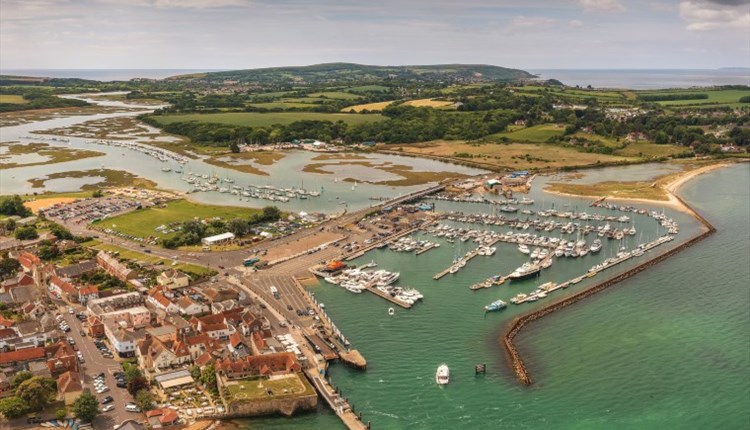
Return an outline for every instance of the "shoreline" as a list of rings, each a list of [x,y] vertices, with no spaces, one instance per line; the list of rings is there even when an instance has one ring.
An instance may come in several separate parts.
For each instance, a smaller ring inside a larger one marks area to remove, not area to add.
[[[675,194],[681,187],[694,178],[703,174],[722,168],[731,166],[739,162],[737,161],[724,161],[715,163],[678,173],[674,179],[663,185],[659,185],[664,191],[667,197],[667,200],[656,200],[644,198],[614,197],[607,195],[593,195],[575,194],[549,190],[548,186],[541,190],[545,193],[561,196],[581,198],[603,198],[606,200],[627,203],[638,203],[656,205],[663,205],[690,215],[694,215],[694,211],[684,205]]]

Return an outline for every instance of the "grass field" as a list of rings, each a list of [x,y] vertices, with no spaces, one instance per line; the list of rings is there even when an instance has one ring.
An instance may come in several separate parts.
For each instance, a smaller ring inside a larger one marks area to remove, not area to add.
[[[377,85],[367,85],[363,86],[358,86],[346,88],[347,91],[364,92],[383,92],[388,90],[389,88],[385,86]]]
[[[450,101],[445,101],[430,99],[419,99],[417,100],[410,100],[405,102],[404,105],[419,107],[428,107],[439,108],[444,107],[451,106],[455,103]]]
[[[386,101],[384,102],[379,102],[357,105],[351,106],[341,109],[342,112],[361,112],[365,110],[372,111],[370,112],[377,111],[382,111],[386,107],[393,103],[393,101]]]
[[[70,171],[54,173],[50,174],[45,177],[29,179],[28,182],[32,184],[32,188],[42,188],[47,181],[55,179],[68,178],[74,178],[103,177],[104,179],[100,182],[82,185],[79,190],[86,191],[107,188],[131,186],[145,188],[154,188],[157,184],[147,179],[139,177],[129,172],[125,171],[106,169],[93,169],[84,171]]]
[[[82,245],[93,249],[116,253],[118,253],[119,257],[137,262],[141,262],[147,264],[162,264],[169,265],[174,268],[195,277],[211,276],[217,272],[204,267],[187,263],[179,263],[174,266],[171,265],[172,260],[150,254],[133,251],[116,245],[103,243],[97,240],[93,240],[88,242],[84,242]]]
[[[562,135],[565,129],[564,126],[559,126],[556,124],[543,124],[524,128],[511,131],[498,133],[488,136],[488,139],[493,140],[496,138],[500,138],[505,137],[512,142],[545,143],[550,138]]]
[[[521,87],[514,87],[513,90],[520,94],[538,94],[547,93],[569,98],[574,99],[583,100],[593,98],[603,102],[621,102],[626,100],[626,95],[620,92],[616,91],[593,90],[570,88],[562,88],[535,86],[525,86]]]
[[[270,109],[268,110],[277,109],[305,108],[309,108],[313,103],[292,102],[284,101],[280,101],[278,102],[252,103],[249,103],[248,106],[259,108]]]
[[[708,94],[708,99],[680,100],[661,101],[655,102],[665,106],[670,106],[679,107],[709,105],[710,106],[722,105],[739,106],[746,106],[750,107],[750,104],[744,103],[739,103],[739,99],[744,96],[750,96],[750,90],[743,90],[703,89],[698,88],[696,89],[673,90],[655,91],[645,91],[636,93],[639,95],[660,95],[683,94]]]
[[[20,95],[12,95],[0,94],[0,103],[15,104],[24,104],[28,102]]]
[[[158,233],[155,228],[162,225],[169,225],[170,223],[183,222],[195,219],[208,219],[219,217],[225,220],[235,218],[246,218],[260,211],[256,209],[238,207],[206,205],[190,202],[186,200],[176,200],[166,203],[166,207],[153,207],[132,212],[100,221],[97,225],[102,228],[109,228],[124,234],[144,238],[152,236],[163,238],[172,237],[175,233],[165,234]]]
[[[230,398],[226,400],[233,402],[268,400],[304,395],[313,395],[315,391],[305,378],[299,375],[294,375],[290,377],[268,380],[248,380],[238,381],[227,386]],[[274,395],[269,395],[267,390],[271,390]]]
[[[297,121],[307,120],[328,121],[335,122],[341,120],[348,124],[358,124],[375,122],[386,119],[380,115],[356,115],[337,113],[295,112],[266,113],[248,112],[232,112],[230,113],[204,114],[184,114],[155,116],[154,118],[162,124],[167,124],[184,121],[192,121],[210,123],[215,123],[253,127],[259,127],[270,126],[276,124],[287,125]]]
[[[575,149],[555,145],[541,144],[528,144],[514,143],[504,144],[492,143],[480,144],[457,141],[436,141],[423,144],[405,145],[388,145],[384,147],[404,154],[423,155],[465,164],[471,164],[480,167],[499,169],[552,169],[566,167],[595,165],[601,163],[614,163],[631,161],[635,159],[624,157],[593,153],[580,152]]]

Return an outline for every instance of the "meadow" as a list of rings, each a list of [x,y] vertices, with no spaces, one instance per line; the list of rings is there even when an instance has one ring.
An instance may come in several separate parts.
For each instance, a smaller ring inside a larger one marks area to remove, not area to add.
[[[338,113],[296,112],[272,112],[268,113],[248,112],[229,112],[227,113],[195,114],[179,114],[154,116],[155,120],[164,125],[179,122],[194,121],[199,122],[224,124],[251,127],[266,127],[276,124],[287,125],[297,121],[311,120],[316,121],[328,121],[332,122],[343,121],[348,124],[354,125],[379,121],[386,118],[378,114],[370,115],[357,115]]]
[[[17,104],[23,104],[27,103],[27,102],[22,95],[21,95],[0,94],[0,103]]]
[[[513,142],[544,143],[553,137],[561,136],[565,130],[565,126],[560,126],[556,124],[542,124],[534,126],[521,128],[510,131],[498,133],[488,136],[488,139],[493,140],[504,137]]]
[[[702,89],[667,90],[659,91],[650,91],[638,92],[639,95],[669,95],[692,94],[705,94],[709,97],[705,99],[657,101],[657,103],[663,106],[682,107],[701,107],[703,104],[706,107],[716,107],[717,105],[726,106],[746,106],[750,107],[750,103],[739,103],[740,98],[746,96],[750,96],[750,90],[728,89]]]

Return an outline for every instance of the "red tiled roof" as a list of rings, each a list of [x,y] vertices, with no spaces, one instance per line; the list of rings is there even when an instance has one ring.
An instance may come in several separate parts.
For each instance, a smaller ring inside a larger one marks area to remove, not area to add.
[[[82,387],[80,383],[80,376],[77,372],[71,371],[66,371],[59,376],[57,380],[58,393],[64,393],[77,392],[82,391]]]
[[[45,358],[45,349],[42,347],[36,347],[7,352],[0,352],[0,365],[7,364],[15,362],[23,362],[42,359]]]
[[[6,318],[2,315],[0,315],[0,325],[5,326],[3,327],[8,328],[14,325],[15,323],[14,321]]]
[[[79,294],[82,295],[94,294],[98,293],[98,287],[93,285],[88,285],[90,286],[83,287],[79,290]]]
[[[159,419],[160,423],[163,424],[169,424],[174,422],[178,419],[178,415],[177,412],[171,409],[167,408],[166,408],[164,409],[163,410],[163,414]]]
[[[194,363],[200,367],[204,366],[213,361],[213,358],[209,352],[204,352],[204,353],[194,360]]]
[[[216,370],[220,371],[236,373],[248,373],[256,375],[265,375],[277,372],[284,372],[297,371],[301,368],[294,354],[286,352],[255,356],[250,355],[241,359],[233,360],[229,358],[222,360],[217,360],[215,364]]]
[[[70,283],[62,279],[57,276],[53,276],[49,282],[54,285],[62,291],[69,294],[73,294],[77,292],[77,289]]]
[[[156,291],[152,296],[153,299],[157,301],[157,303],[158,303],[165,308],[169,307],[172,303],[170,300],[159,291]]]

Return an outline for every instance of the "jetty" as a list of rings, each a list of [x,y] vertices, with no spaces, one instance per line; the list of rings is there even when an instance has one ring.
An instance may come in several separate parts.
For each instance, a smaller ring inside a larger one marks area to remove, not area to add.
[[[368,291],[378,296],[387,300],[392,303],[405,309],[410,309],[412,306],[412,304],[401,301],[382,291],[371,285],[368,285],[364,288]]]

